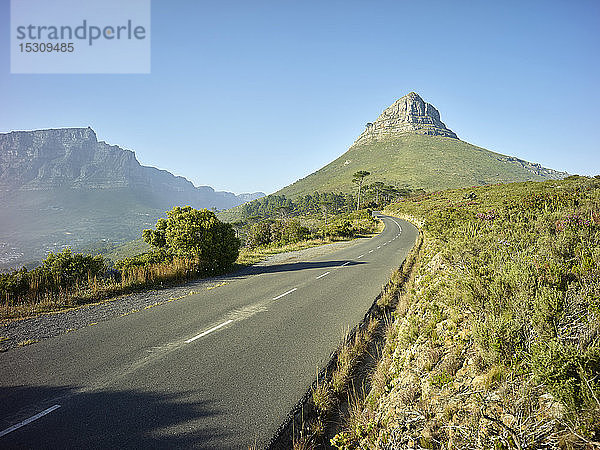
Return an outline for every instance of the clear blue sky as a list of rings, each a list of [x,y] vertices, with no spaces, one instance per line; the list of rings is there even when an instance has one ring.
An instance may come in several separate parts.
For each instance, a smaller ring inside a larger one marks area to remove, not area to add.
[[[185,176],[196,184],[237,192],[259,191],[272,192],[315,170],[342,154],[362,131],[365,123],[374,120],[385,107],[412,90],[439,109],[443,120],[461,139],[486,148],[573,173],[600,174],[599,114],[600,94],[600,1],[439,1],[231,1],[153,0],[152,5],[152,73],[148,75],[11,75],[9,64],[9,0],[0,0],[0,49],[0,131],[78,126],[92,126],[100,139],[135,151],[140,162]]]

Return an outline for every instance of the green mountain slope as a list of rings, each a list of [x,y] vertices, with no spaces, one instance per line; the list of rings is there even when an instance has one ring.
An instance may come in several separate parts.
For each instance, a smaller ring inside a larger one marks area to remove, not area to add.
[[[393,136],[376,138],[362,143],[360,138],[348,151],[321,169],[280,190],[277,194],[294,197],[315,192],[340,191],[347,192],[355,190],[352,180],[352,174],[359,170],[368,170],[371,174],[367,181],[381,181],[401,187],[420,188],[427,190],[434,190],[519,181],[539,181],[550,179],[562,178],[567,174],[549,169],[511,157],[495,153],[454,138],[419,134],[415,132],[408,131]]]

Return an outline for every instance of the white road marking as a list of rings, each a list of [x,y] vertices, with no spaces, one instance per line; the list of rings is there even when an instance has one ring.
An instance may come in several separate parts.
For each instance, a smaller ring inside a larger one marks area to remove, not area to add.
[[[386,243],[383,243],[383,246],[387,245],[387,241]]]
[[[230,319],[212,328],[201,333],[196,336],[185,341],[185,343],[190,343],[213,332],[233,322],[233,321],[234,320]]]
[[[399,233],[403,232],[402,231],[402,229],[400,225],[396,220],[392,219],[393,222],[397,225],[399,229]]]
[[[375,250],[370,250],[369,253],[371,253]]]
[[[382,246],[378,246],[377,249],[380,249],[381,247]]]
[[[346,262],[339,267],[343,267],[351,263],[349,262],[351,261],[348,261]]]
[[[319,279],[329,274],[330,274],[329,270],[328,272],[322,274],[315,278],[318,279]]]
[[[61,407],[62,406],[57,404],[25,420],[6,429],[0,432],[0,437],[1,437],[14,431],[48,414]]]
[[[277,300],[297,290],[297,288],[294,288],[278,296],[273,298],[273,300]]]
[[[357,257],[357,259],[359,259],[363,257],[365,255],[363,254]]]

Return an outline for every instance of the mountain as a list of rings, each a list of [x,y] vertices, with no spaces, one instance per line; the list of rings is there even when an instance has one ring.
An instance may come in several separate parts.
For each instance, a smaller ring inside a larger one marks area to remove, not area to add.
[[[557,179],[565,177],[567,173],[545,168],[540,165],[490,151],[463,141],[441,121],[439,111],[412,91],[386,108],[374,122],[367,123],[364,131],[344,154],[321,169],[280,190],[276,194],[294,197],[318,191],[323,192],[337,191],[350,192],[356,189],[351,177],[357,170],[366,170],[372,174],[364,181],[380,181],[400,187],[419,188],[430,190],[519,181]]]
[[[77,249],[89,247],[106,247],[139,237],[141,230],[154,225],[157,218],[176,205],[190,205],[196,208],[230,208],[265,194],[259,193],[235,195],[229,192],[221,192],[207,186],[196,187],[187,179],[153,167],[141,166],[133,152],[98,140],[95,132],[90,128],[67,128],[31,131],[17,131],[0,134],[0,267],[41,259],[48,250],[57,250],[68,244]]]

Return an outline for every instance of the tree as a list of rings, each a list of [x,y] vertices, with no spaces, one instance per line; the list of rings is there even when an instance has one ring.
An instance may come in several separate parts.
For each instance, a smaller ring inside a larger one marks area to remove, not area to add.
[[[375,192],[375,204],[379,206],[380,204],[379,200],[380,198],[380,194],[384,194],[384,193],[386,189],[385,183],[381,182],[382,181],[377,181],[368,186],[365,187],[366,190],[373,191]]]
[[[360,208],[360,202],[361,190],[364,179],[366,177],[370,175],[370,172],[362,170],[361,170],[354,173],[352,181],[358,184],[357,210],[357,212]]]
[[[158,219],[155,230],[147,229],[142,234],[144,241],[176,257],[194,260],[200,269],[223,269],[228,267],[236,261],[239,251],[240,241],[235,235],[234,229],[230,224],[219,221],[214,213],[206,209],[198,210],[186,205],[186,207],[175,207],[167,213],[167,219]]]
[[[320,205],[324,215],[325,225],[326,228],[328,224],[328,212],[331,207],[332,207],[333,203],[331,200],[324,199],[320,201]]]

